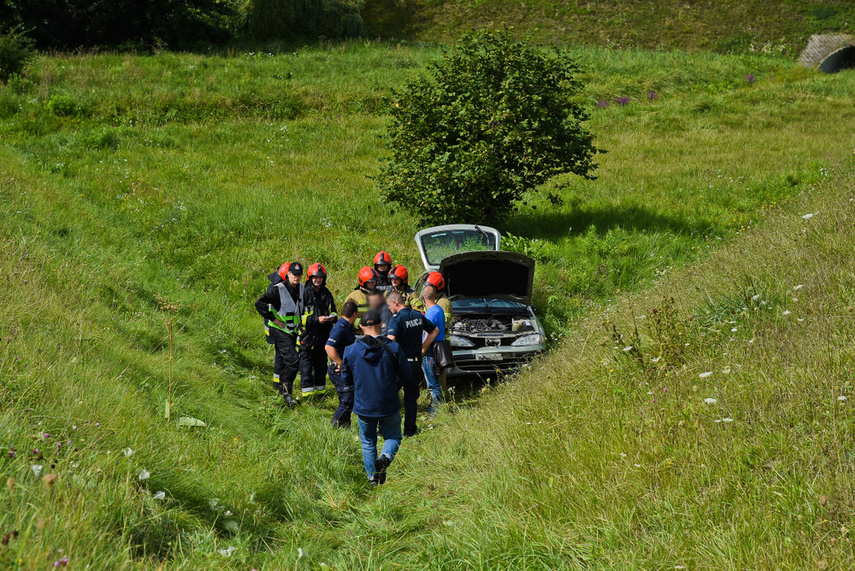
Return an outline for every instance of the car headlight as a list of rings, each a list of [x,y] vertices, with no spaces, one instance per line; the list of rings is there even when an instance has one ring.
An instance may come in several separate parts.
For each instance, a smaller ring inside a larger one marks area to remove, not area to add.
[[[471,341],[463,337],[456,335],[450,335],[449,338],[450,345],[454,348],[473,348],[477,346]]]
[[[511,345],[516,347],[523,346],[528,346],[542,344],[543,342],[543,337],[539,334],[528,334],[530,335],[525,335],[515,340]]]

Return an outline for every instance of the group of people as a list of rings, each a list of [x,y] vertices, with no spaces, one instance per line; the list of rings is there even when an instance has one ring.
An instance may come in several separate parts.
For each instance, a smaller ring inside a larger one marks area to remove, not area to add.
[[[298,262],[286,263],[268,277],[271,284],[254,305],[263,319],[268,342],[275,350],[273,384],[287,407],[295,407],[294,383],[299,372],[301,398],[325,394],[327,375],[336,389],[339,403],[331,421],[334,426],[350,429],[352,412],[357,415],[366,473],[372,485],[384,484],[387,470],[403,438],[417,434],[417,403],[422,382],[426,382],[431,398],[429,411],[432,415],[443,400],[445,373],[436,366],[432,348],[437,341],[444,341],[452,316],[451,304],[445,293],[445,280],[439,272],[432,272],[426,276],[420,295],[409,286],[409,273],[404,265],[393,266],[389,253],[379,251],[372,266],[365,266],[358,273],[357,285],[346,298],[338,315],[334,297],[327,287],[327,271],[321,263],[312,264],[304,276],[304,267]],[[404,389],[404,415],[402,432],[399,392]],[[377,454],[377,431],[385,438],[382,450]]]

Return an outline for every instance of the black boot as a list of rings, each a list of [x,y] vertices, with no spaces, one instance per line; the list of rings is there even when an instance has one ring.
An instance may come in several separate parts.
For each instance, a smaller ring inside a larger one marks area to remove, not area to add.
[[[287,382],[283,384],[283,391],[282,395],[285,406],[292,408],[297,406],[296,402],[292,395],[293,386],[293,382]]]

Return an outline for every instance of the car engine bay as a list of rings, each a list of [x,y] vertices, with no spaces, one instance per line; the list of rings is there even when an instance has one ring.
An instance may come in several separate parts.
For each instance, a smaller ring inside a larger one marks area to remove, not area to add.
[[[509,336],[517,336],[536,331],[532,318],[524,316],[501,316],[479,315],[477,316],[456,316],[452,317],[451,333],[456,335],[471,336],[478,336],[483,335],[494,336],[498,333]]]

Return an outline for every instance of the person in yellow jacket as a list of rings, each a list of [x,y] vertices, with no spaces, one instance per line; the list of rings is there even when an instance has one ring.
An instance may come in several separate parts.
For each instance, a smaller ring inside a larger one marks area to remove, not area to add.
[[[424,313],[425,309],[425,305],[413,289],[408,285],[408,271],[406,267],[402,265],[397,265],[392,269],[388,275],[392,289],[386,295],[394,291],[400,293],[404,299],[405,307]]]
[[[375,272],[371,267],[365,266],[360,271],[358,275],[358,286],[345,298],[345,303],[352,300],[357,306],[357,320],[354,326],[358,327],[361,316],[370,309],[368,297],[376,288],[377,280],[377,276]]]

